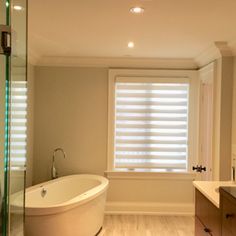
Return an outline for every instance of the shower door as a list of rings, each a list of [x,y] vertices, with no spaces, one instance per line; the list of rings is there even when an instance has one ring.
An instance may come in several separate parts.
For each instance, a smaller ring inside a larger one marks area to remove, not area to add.
[[[8,222],[9,218],[8,215],[9,203],[8,205],[9,199],[9,151],[8,120],[9,88],[9,76],[10,78],[9,69],[9,64],[10,58],[9,54],[2,54],[3,50],[1,46],[0,65],[0,192],[1,206],[0,204],[1,214],[0,230],[1,235],[7,235],[8,229]],[[0,1],[0,20],[1,30],[5,26],[9,25],[9,8],[6,1]],[[1,42],[2,40],[2,32],[1,34]]]
[[[25,182],[26,160],[26,112],[27,90],[26,71],[27,73],[27,49],[26,45],[27,33],[27,0],[0,0],[0,173],[1,207],[1,220],[0,235],[17,235],[19,236],[24,235],[24,196]]]

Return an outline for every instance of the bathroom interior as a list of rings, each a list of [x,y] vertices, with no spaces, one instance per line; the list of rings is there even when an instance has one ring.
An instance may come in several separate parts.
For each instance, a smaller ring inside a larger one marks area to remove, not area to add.
[[[182,0],[177,1],[167,0],[71,0],[63,1],[49,0],[45,1],[29,0],[0,0],[0,9],[0,173],[1,207],[0,236],[140,236],[236,236],[236,55],[235,0],[200,0],[196,1]]]

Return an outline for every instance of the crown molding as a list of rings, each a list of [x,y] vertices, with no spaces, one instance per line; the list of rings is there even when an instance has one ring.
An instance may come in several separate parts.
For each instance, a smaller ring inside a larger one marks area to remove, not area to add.
[[[222,57],[236,56],[236,40],[229,43],[225,42],[216,42],[200,54],[194,59],[189,58],[185,59],[175,58],[177,59],[169,58],[143,58],[121,57],[91,57],[51,56],[41,56],[34,51],[29,48],[28,55],[28,62],[33,65],[40,66],[50,66],[73,67],[91,67],[114,68],[135,68],[174,69],[197,69],[201,68],[210,63]]]
[[[197,63],[192,59],[172,59],[150,58],[145,58],[115,57],[41,57],[36,64],[38,66],[54,66],[77,67],[92,67],[115,68],[147,68],[176,69],[197,69]]]
[[[226,57],[233,56],[232,49],[227,42],[214,42],[214,44],[204,51],[199,55],[195,58],[195,61],[199,68],[200,68],[222,57]]]
[[[205,66],[200,69],[199,69],[198,73],[199,71],[199,77],[201,81],[205,84],[212,84],[212,83],[214,79],[214,71],[216,67],[215,63],[213,62]]]

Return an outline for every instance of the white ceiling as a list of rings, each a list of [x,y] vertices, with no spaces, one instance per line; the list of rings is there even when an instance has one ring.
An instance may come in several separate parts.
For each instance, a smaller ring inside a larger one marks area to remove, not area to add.
[[[120,57],[129,56],[133,57],[164,58],[194,58],[207,48],[212,45],[214,41],[226,41],[232,44],[236,39],[236,0],[39,0],[29,0],[29,46],[31,51],[38,56],[43,57],[47,56],[76,57]],[[130,8],[137,5],[144,7],[146,11],[141,15],[134,15],[129,12]],[[134,41],[136,47],[132,49],[127,48],[128,41]]]

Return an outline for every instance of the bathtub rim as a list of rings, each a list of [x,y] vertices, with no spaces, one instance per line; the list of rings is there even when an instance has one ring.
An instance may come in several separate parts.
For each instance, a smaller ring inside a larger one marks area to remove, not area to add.
[[[47,181],[30,187],[26,189],[25,194],[26,194],[25,199],[26,199],[25,208],[25,217],[29,216],[50,215],[60,213],[67,211],[76,207],[80,205],[85,204],[90,201],[103,194],[107,190],[109,182],[108,179],[102,176],[97,175],[85,174],[74,174],[76,175],[71,175],[65,176],[52,180]],[[40,206],[35,206],[37,205],[31,206],[27,205],[27,193],[31,191],[38,190],[39,188],[43,188],[53,183],[56,183],[67,179],[74,178],[78,177],[82,179],[92,179],[97,180],[100,182],[97,186],[92,188],[77,196],[69,200],[62,203],[48,206],[44,207]]]

